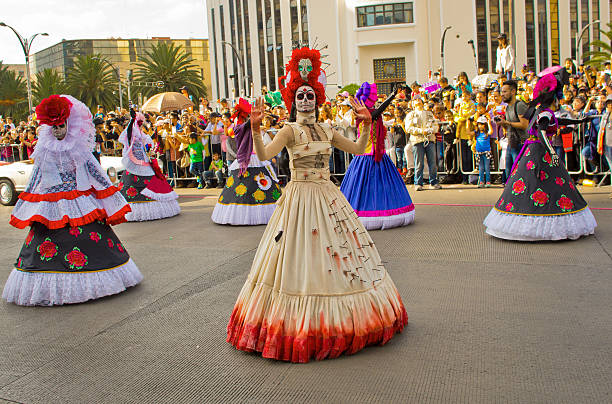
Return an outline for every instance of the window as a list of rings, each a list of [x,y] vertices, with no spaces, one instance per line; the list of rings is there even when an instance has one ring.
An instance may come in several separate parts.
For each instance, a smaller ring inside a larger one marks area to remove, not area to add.
[[[491,58],[489,59],[493,61],[493,66],[495,66],[497,55],[498,42],[497,37],[502,31],[500,15],[500,9],[498,0],[489,0],[489,10],[490,32],[490,44]]]
[[[571,55],[572,59],[576,59],[576,44],[574,38],[578,37],[577,36],[578,26],[578,0],[570,0],[570,37],[573,39],[569,42],[571,43]]]
[[[548,49],[548,32],[547,9],[547,0],[538,0],[538,27],[539,49],[539,70],[543,70],[549,66]]]
[[[275,38],[276,48],[275,46],[276,56],[277,74],[279,78],[284,75],[283,51],[282,44],[282,32],[281,17],[280,0],[274,0],[274,10],[275,32]]]
[[[358,7],[356,8],[357,14],[357,27],[368,27],[372,26],[410,23],[414,23],[413,2],[404,2],[402,3],[397,3]]]
[[[237,24],[235,16],[234,7],[234,2],[230,0],[229,4],[230,8],[230,31],[231,41],[230,41],[232,45],[236,46],[236,33],[235,29],[238,24]],[[233,50],[229,50],[232,55],[233,69],[233,82],[234,88],[237,94],[239,94],[239,89],[240,89],[239,85],[238,64],[238,60]]]
[[[592,0],[592,21],[600,20],[599,0]],[[593,30],[593,40],[599,40],[600,38],[600,25],[599,23],[595,23],[592,28]]]
[[[508,39],[510,40],[510,7],[509,0],[503,0],[503,23],[504,28],[503,32],[507,33],[509,37]]]
[[[552,65],[556,65],[560,64],[560,47],[559,24],[559,8],[558,6],[559,0],[550,0],[550,13],[551,35],[550,41],[552,60]]]
[[[291,28],[291,36],[293,48],[294,47],[298,46],[299,42],[299,32],[298,17],[298,13],[297,0],[291,0],[290,3]]]
[[[377,85],[378,93],[387,95],[391,93],[395,83],[405,83],[406,79],[405,58],[400,58],[373,59],[374,71],[374,80]]]
[[[488,44],[487,23],[486,4],[486,0],[476,0],[476,13],[477,33],[478,55],[478,64],[480,68],[489,69],[488,56]]]
[[[243,73],[246,75],[251,75],[252,69],[250,32],[249,17],[248,1],[246,0],[243,3],[244,29],[245,38],[246,60],[246,72]],[[248,88],[245,89],[245,94],[250,95],[250,83],[252,83],[252,77],[250,80],[246,80]]]
[[[227,57],[226,46],[223,42],[225,41],[224,16],[223,9],[223,5],[220,5],[219,8],[220,27],[221,39],[222,43],[221,43],[223,67],[223,73],[225,89],[225,97],[229,97],[228,79],[227,70],[227,62],[226,64]]]
[[[309,43],[308,22],[308,18],[306,0],[300,0],[300,11],[301,15],[302,33],[302,42],[307,46]]]
[[[257,25],[258,39],[258,44],[260,63],[260,76],[261,86],[266,86],[267,88],[266,64],[264,36],[264,24],[265,18],[261,16],[263,12],[262,5],[262,0],[256,0]]]
[[[590,12],[589,8],[590,4],[589,0],[581,0],[581,29],[591,22],[589,16]],[[581,53],[581,59],[583,54],[589,50],[588,44],[591,40],[591,36],[588,28],[584,34],[581,41],[582,48]],[[583,63],[580,59],[579,63]]]
[[[214,59],[214,69],[216,85],[216,91],[217,97],[220,97],[219,79],[218,70],[218,65],[217,48],[216,43],[217,45],[216,34],[216,25],[214,9],[211,9],[212,36],[213,53]]]
[[[527,60],[527,64],[530,70],[537,70],[536,59],[536,54],[535,19],[535,15],[534,0],[526,0],[525,4],[526,30],[526,40]]]
[[[273,19],[271,11],[271,0],[264,0],[265,7],[264,8],[264,19],[266,27],[266,43],[267,47],[266,49],[267,53],[268,83],[268,90],[275,91],[276,87],[275,69],[274,46],[274,42]]]

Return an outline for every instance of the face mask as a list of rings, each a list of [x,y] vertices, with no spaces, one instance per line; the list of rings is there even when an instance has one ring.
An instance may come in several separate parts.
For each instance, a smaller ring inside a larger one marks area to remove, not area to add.
[[[314,91],[311,87],[307,86],[302,86],[297,89],[295,99],[296,110],[299,112],[311,112],[315,110],[316,106],[316,96]]]
[[[62,140],[65,138],[67,131],[67,127],[65,122],[64,124],[60,125],[56,125],[52,126],[52,131],[53,137],[54,135],[57,140]]]
[[[298,63],[298,70],[302,79],[305,81],[309,80],[308,79],[308,75],[312,70],[313,68],[312,63],[310,59],[301,59]]]

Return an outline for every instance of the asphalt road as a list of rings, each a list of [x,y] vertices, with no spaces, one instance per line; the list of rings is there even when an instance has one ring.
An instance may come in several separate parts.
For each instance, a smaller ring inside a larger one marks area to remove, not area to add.
[[[264,227],[226,227],[213,224],[210,217],[218,190],[180,190],[182,212],[178,217],[154,222],[121,224],[115,230],[146,278],[142,284],[122,294],[83,304],[46,308],[28,308],[0,302],[0,402],[41,403],[325,402],[338,403],[371,402],[457,403],[526,402],[575,403],[612,402],[612,210],[593,210],[599,225],[595,235],[572,242],[517,243],[495,239],[485,234],[482,221],[490,208],[481,206],[440,206],[435,204],[493,205],[500,193],[500,188],[480,190],[468,186],[437,191],[411,192],[416,204],[416,223],[404,228],[371,232],[380,253],[403,298],[409,317],[408,327],[383,347],[371,347],[351,356],[305,364],[281,363],[238,351],[225,342],[225,328],[235,300],[247,274]],[[10,208],[0,207],[0,286],[6,280],[27,232],[9,227]],[[611,208],[610,187],[582,189],[592,208]]]

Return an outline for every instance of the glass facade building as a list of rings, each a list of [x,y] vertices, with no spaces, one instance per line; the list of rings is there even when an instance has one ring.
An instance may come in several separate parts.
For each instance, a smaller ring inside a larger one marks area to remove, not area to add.
[[[209,55],[209,39],[176,39],[164,38],[142,39],[110,39],[89,39],[65,40],[57,44],[31,55],[30,63],[33,74],[48,68],[53,69],[65,75],[73,67],[77,56],[99,54],[107,58],[109,62],[120,69],[122,76],[128,71],[136,68],[136,64],[154,44],[162,42],[172,43],[176,46],[180,45],[185,52],[193,58],[194,64],[198,66],[205,85],[209,90],[211,85]]]

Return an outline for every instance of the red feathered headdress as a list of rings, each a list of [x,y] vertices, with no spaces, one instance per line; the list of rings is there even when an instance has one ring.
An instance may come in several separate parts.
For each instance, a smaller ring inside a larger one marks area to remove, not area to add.
[[[36,107],[36,117],[40,124],[45,124],[50,126],[61,125],[66,122],[70,114],[70,109],[72,105],[72,102],[66,98],[59,95],[52,95],[49,97],[42,100],[40,104]]]
[[[238,118],[237,124],[243,124],[251,113],[251,104],[246,100],[241,97],[238,103],[235,107],[235,112],[231,116],[231,120]]]
[[[316,95],[316,102],[318,106],[325,102],[325,74],[321,68],[321,56],[319,51],[315,49],[311,49],[307,47],[294,49],[290,60],[285,67],[286,69],[286,75],[279,78],[279,85],[282,96],[288,111],[291,111],[297,89],[303,85],[307,85],[313,88]],[[299,70],[299,62],[303,59],[309,59],[312,65],[312,69],[307,76],[307,81],[302,80]],[[283,86],[283,80],[285,83]]]

